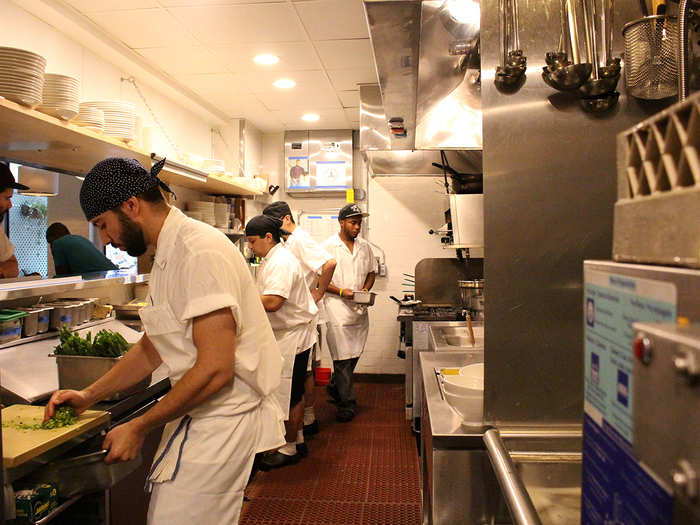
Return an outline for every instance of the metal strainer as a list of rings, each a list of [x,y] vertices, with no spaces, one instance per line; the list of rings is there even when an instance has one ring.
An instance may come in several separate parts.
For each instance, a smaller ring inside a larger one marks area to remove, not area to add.
[[[625,73],[627,92],[637,98],[649,100],[663,99],[677,94],[678,88],[677,47],[678,29],[676,17],[661,15],[654,15],[644,17],[626,24],[623,29],[625,48]]]

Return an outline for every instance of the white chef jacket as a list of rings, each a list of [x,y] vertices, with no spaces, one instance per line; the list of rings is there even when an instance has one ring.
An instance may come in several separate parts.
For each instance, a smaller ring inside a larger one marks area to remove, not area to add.
[[[262,295],[276,295],[285,298],[283,305],[276,312],[266,312],[273,330],[284,330],[307,324],[313,321],[318,311],[305,280],[300,263],[294,255],[282,244],[278,242],[263,259],[263,263],[257,273],[257,281],[258,289]]]
[[[5,233],[0,228],[0,263],[3,263],[10,259],[15,253],[15,248]]]
[[[218,514],[237,521],[245,485],[254,453],[281,445],[284,441],[281,410],[273,393],[280,381],[282,359],[251,275],[240,252],[222,233],[204,223],[188,218],[174,206],[170,211],[159,234],[149,286],[148,305],[139,311],[146,332],[168,370],[173,387],[195,363],[198,352],[193,340],[192,327],[195,318],[223,308],[230,308],[236,321],[235,377],[232,382],[181,418],[166,424],[149,478],[153,485],[153,508],[149,509],[149,523],[204,523]],[[207,479],[206,483],[192,485],[195,479]]]
[[[329,350],[334,360],[342,360],[359,357],[364,349],[369,329],[369,320],[366,306],[360,305],[336,295],[326,294],[324,298],[328,323],[328,331],[327,335]],[[368,273],[376,271],[375,260],[369,243],[358,236],[355,240],[352,254],[340,238],[339,234],[335,234],[325,241],[322,245],[331,255],[336,260],[337,264],[332,281],[333,285],[344,290],[355,291],[362,289]]]

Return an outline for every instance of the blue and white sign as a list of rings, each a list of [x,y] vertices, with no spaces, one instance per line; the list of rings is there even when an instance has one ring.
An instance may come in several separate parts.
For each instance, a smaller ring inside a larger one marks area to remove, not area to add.
[[[674,283],[637,278],[589,269],[585,273],[584,320],[585,343],[583,476],[582,493],[582,525],[671,525],[672,498],[668,490],[661,486],[634,458],[633,414],[634,410],[634,383],[633,322],[676,322],[677,292]]]

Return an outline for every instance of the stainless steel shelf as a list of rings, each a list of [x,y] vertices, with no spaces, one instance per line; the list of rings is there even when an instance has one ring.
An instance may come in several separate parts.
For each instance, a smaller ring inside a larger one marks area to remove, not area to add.
[[[44,333],[29,337],[25,337],[6,343],[0,345],[0,350],[24,344],[47,339],[55,338],[59,335],[59,331],[55,330],[51,330]],[[110,322],[111,321],[116,320],[116,317],[110,316],[109,318],[93,320],[70,328],[74,331]]]
[[[53,283],[50,278],[43,280],[44,284],[39,284],[39,280],[28,281],[26,286],[22,286],[19,282],[17,287],[13,288],[0,290],[0,301],[46,296],[73,291],[78,291],[92,289],[101,287],[111,284],[130,284],[148,282],[149,278],[149,274],[135,274],[123,272],[105,272],[86,276],[83,280],[66,283],[66,282]]]

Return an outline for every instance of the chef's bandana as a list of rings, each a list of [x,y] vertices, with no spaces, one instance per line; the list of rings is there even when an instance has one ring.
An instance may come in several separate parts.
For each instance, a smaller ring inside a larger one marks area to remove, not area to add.
[[[264,237],[268,233],[276,234],[276,236],[282,235],[286,233],[282,228],[282,221],[276,218],[266,215],[258,215],[249,220],[245,228],[245,232],[246,236],[254,235],[255,236]]]
[[[133,196],[151,190],[157,186],[174,195],[170,188],[157,177],[164,165],[165,159],[160,160],[151,168],[150,173],[135,159],[120,158],[112,157],[99,162],[89,171],[82,184],[80,192],[80,204],[88,221],[101,214],[116,207]]]

